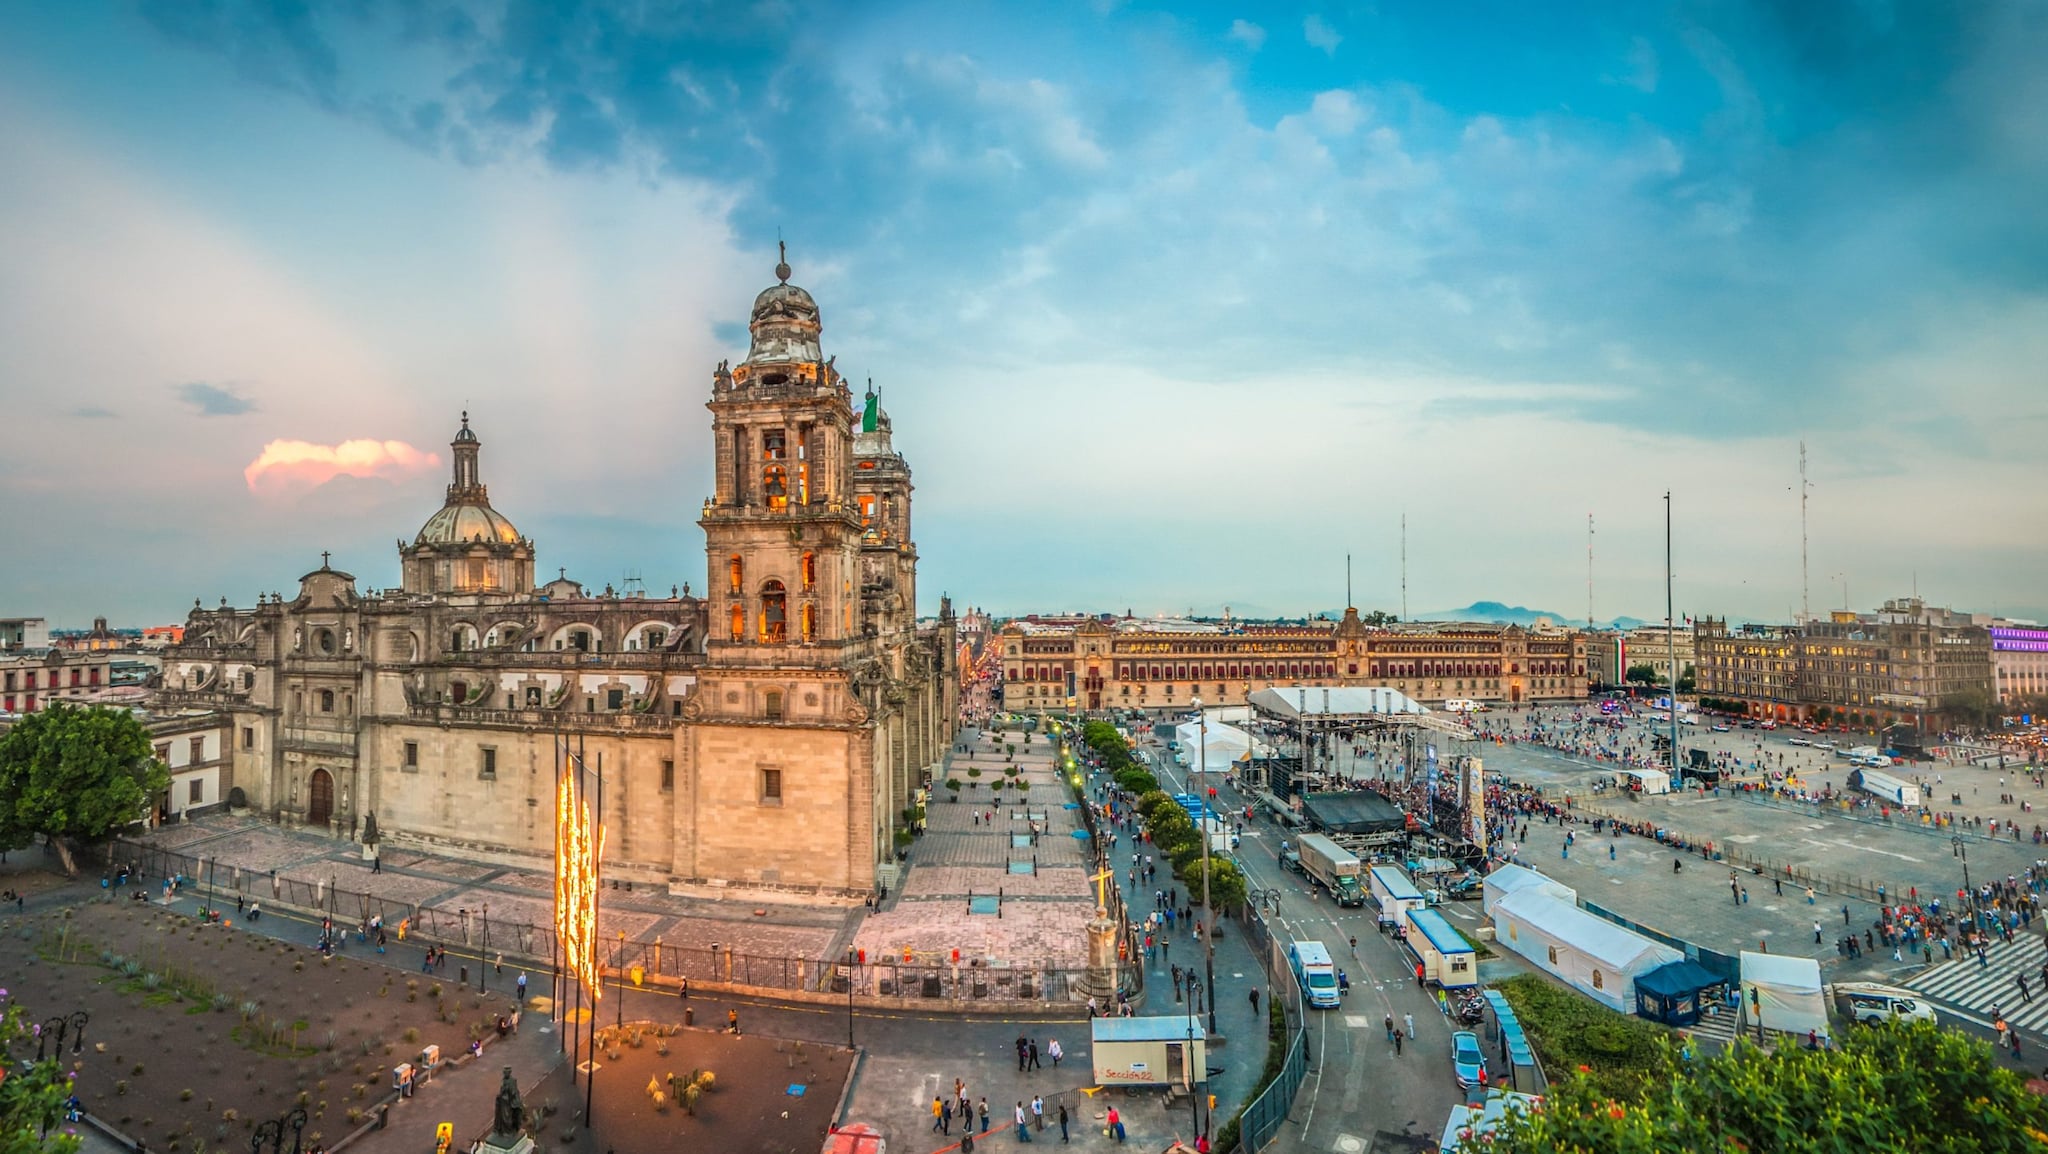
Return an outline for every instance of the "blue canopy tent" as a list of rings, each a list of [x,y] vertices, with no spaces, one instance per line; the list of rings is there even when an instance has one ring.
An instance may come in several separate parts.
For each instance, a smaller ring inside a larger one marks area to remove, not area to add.
[[[1698,1023],[1705,1005],[1724,997],[1727,982],[1690,960],[1681,959],[1638,975],[1635,980],[1636,1012],[1639,1016],[1673,1026],[1689,1026]]]

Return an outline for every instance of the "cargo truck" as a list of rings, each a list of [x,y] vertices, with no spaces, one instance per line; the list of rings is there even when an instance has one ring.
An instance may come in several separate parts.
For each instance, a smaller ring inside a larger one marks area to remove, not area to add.
[[[1341,907],[1361,907],[1366,899],[1362,863],[1355,855],[1343,849],[1327,836],[1319,834],[1303,834],[1297,845],[1304,874],[1331,893]]]

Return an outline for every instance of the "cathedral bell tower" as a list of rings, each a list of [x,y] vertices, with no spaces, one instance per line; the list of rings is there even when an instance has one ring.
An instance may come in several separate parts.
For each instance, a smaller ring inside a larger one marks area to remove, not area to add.
[[[776,267],[779,283],[758,294],[750,319],[751,347],[747,359],[736,367],[722,362],[714,372],[711,409],[716,450],[716,490],[704,504],[700,524],[706,535],[711,650],[716,661],[752,664],[754,652],[776,662],[816,663],[818,658],[794,659],[791,648],[836,646],[859,635],[856,608],[861,525],[851,493],[854,416],[849,388],[820,350],[820,312],[808,291],[788,283],[787,260]]]
[[[858,618],[862,532],[853,480],[855,416],[849,388],[819,349],[820,313],[810,293],[790,284],[786,259],[776,267],[778,282],[758,295],[750,318],[751,350],[743,363],[716,367],[709,403],[715,440],[715,493],[704,502],[700,520],[707,546],[709,634],[705,660],[678,731],[679,813],[678,844],[692,847],[678,874],[839,894],[869,893],[889,849],[890,817],[901,806],[878,790],[876,723],[860,692],[874,689],[883,666]]]

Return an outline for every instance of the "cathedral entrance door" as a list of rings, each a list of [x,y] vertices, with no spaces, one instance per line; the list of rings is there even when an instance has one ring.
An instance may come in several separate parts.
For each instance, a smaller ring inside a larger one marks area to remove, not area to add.
[[[315,769],[309,780],[309,803],[306,822],[312,826],[324,826],[330,820],[333,802],[333,778],[326,769]]]

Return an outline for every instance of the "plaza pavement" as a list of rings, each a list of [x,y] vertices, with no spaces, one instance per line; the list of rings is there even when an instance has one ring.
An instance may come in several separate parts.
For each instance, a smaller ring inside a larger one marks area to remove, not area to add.
[[[850,942],[870,958],[901,958],[907,950],[916,960],[949,963],[957,949],[962,966],[978,961],[988,967],[1079,970],[1087,965],[1085,925],[1093,916],[1094,900],[1087,867],[1089,842],[1073,835],[1083,822],[1053,763],[1054,751],[1046,737],[1013,731],[991,735],[966,730],[935,777],[923,835],[913,843],[901,889],[859,925]],[[1000,913],[970,913],[969,899],[1000,895]],[[993,788],[1011,766],[1031,788],[1023,791]],[[951,777],[964,782],[957,795],[943,784]],[[1015,761],[1005,761],[1005,744],[1016,745]],[[981,778],[967,776],[969,767],[982,769]]]

